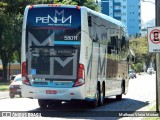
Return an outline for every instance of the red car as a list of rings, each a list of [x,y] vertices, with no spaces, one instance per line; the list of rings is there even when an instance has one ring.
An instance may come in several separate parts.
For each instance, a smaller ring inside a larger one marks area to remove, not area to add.
[[[10,98],[14,98],[16,96],[14,95],[19,95],[21,98],[21,88],[22,82],[22,78],[21,74],[18,74],[14,79],[12,83],[10,84],[9,89],[9,94]]]

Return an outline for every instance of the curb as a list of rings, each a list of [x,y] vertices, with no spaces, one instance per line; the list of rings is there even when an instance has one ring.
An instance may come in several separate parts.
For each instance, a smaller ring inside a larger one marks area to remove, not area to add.
[[[0,97],[0,101],[1,99],[5,99],[9,98],[9,96],[7,97]]]

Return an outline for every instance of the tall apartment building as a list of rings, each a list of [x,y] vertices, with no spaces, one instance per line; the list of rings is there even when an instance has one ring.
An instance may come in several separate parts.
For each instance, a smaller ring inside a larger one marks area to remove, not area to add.
[[[132,36],[136,36],[141,34],[141,4],[140,0],[103,0],[99,1],[99,2],[101,6],[101,11],[102,13],[110,16],[124,23],[126,27],[128,30],[129,35]]]

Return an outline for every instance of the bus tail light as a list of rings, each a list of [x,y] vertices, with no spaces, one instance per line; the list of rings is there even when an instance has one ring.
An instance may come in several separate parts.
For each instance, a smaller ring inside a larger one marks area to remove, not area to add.
[[[22,79],[23,84],[30,85],[31,85],[27,76],[27,69],[26,65],[27,67],[26,62],[23,62],[22,65],[22,73],[23,81]]]
[[[29,85],[30,86],[31,85],[29,81],[28,77],[24,76],[26,77],[23,77],[23,81],[22,79],[23,84]]]
[[[29,9],[31,9],[35,6],[33,5],[31,5],[30,4]]]
[[[82,8],[80,6],[76,6],[76,8],[80,10]]]
[[[23,62],[22,65],[22,76],[27,76],[27,73],[26,62]]]
[[[78,73],[78,78],[73,86],[74,86],[74,87],[83,85],[85,82],[85,78],[84,65],[83,64],[79,64]]]

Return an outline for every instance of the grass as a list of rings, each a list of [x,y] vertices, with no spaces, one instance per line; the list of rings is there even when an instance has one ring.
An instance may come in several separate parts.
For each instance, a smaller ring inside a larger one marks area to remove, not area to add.
[[[9,90],[9,84],[11,83],[5,82],[1,83],[0,84],[0,92],[7,91]]]

